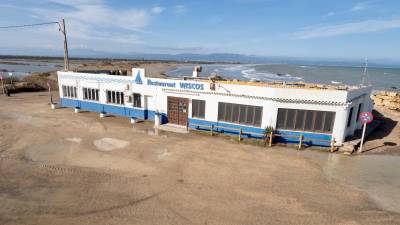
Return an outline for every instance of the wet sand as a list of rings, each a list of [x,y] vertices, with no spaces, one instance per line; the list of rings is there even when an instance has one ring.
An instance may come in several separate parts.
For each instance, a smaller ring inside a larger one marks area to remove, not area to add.
[[[0,224],[205,224],[400,224],[400,214],[394,212],[371,197],[367,189],[358,188],[353,177],[364,177],[360,185],[381,188],[377,184],[395,179],[396,173],[387,173],[392,167],[382,170],[377,174],[372,173],[376,168],[394,161],[384,160],[380,163],[366,162],[361,158],[309,151],[298,151],[289,148],[275,147],[270,149],[244,144],[216,137],[168,133],[154,130],[151,123],[140,123],[132,126],[127,118],[109,117],[100,119],[98,114],[87,112],[75,114],[72,109],[65,108],[52,111],[47,104],[47,93],[20,93],[8,98],[0,96]],[[394,188],[392,194],[399,194]],[[394,197],[394,203],[400,204]]]

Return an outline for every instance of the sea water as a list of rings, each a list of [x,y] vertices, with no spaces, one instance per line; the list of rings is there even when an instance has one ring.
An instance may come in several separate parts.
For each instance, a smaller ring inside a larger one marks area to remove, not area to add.
[[[364,67],[359,67],[307,65],[281,64],[204,64],[201,76],[207,77],[211,74],[217,74],[225,78],[244,80],[272,82],[273,81],[280,81],[295,82],[300,81],[308,83],[330,84],[339,85],[356,85],[361,84],[364,76]],[[366,81],[372,85],[374,90],[400,89],[400,68],[368,68],[367,72]],[[168,75],[174,77],[191,76],[194,65],[182,65],[166,73]]]
[[[30,74],[30,73],[37,72],[46,72],[59,70],[63,68],[63,62],[56,62],[36,61],[14,60],[4,60],[0,61],[0,75],[2,75],[6,77],[10,72],[15,77],[23,77]]]

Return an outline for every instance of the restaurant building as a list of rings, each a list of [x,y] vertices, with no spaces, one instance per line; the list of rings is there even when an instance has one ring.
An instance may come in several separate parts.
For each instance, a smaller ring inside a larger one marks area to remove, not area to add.
[[[104,116],[108,114],[112,115],[128,117],[134,122],[141,120],[149,120],[154,121],[156,126],[163,124],[172,124],[193,129],[207,130],[213,128],[213,132],[221,132],[231,134],[241,132],[242,137],[263,138],[266,130],[273,129],[279,138],[273,141],[282,142],[297,142],[296,136],[303,136],[305,145],[329,146],[332,139],[338,147],[344,142],[345,138],[354,134],[355,130],[360,129],[362,125],[358,118],[359,112],[372,110],[372,102],[370,98],[371,86],[345,86],[279,82],[268,83],[231,80],[225,80],[199,77],[197,68],[193,71],[193,76],[177,79],[171,78],[156,78],[146,77],[144,68],[132,68],[132,76],[120,75],[111,75],[104,73],[72,72],[58,72],[58,76],[60,95],[60,102],[62,106],[75,108],[77,112],[83,110],[97,112]]]

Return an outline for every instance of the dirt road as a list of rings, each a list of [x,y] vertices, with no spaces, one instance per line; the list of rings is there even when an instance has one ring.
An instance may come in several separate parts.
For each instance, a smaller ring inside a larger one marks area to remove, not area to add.
[[[369,200],[366,194],[329,180],[324,176],[318,164],[296,154],[288,154],[278,148],[268,150],[223,139],[189,134],[156,133],[150,123],[142,123],[132,126],[127,118],[108,117],[100,119],[98,114],[86,112],[75,114],[72,109],[59,109],[52,111],[48,105],[46,93],[21,93],[8,98],[0,96],[0,224],[47,224],[51,225],[64,224],[203,224],[400,224],[400,215],[382,210]]]

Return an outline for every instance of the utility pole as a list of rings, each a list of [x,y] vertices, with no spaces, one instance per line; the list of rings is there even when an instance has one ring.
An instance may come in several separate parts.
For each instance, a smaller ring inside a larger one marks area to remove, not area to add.
[[[59,24],[60,28],[61,29],[59,29],[62,33],[64,37],[64,70],[67,71],[69,70],[69,64],[68,49],[67,38],[65,24],[65,20],[63,19],[62,18]]]

